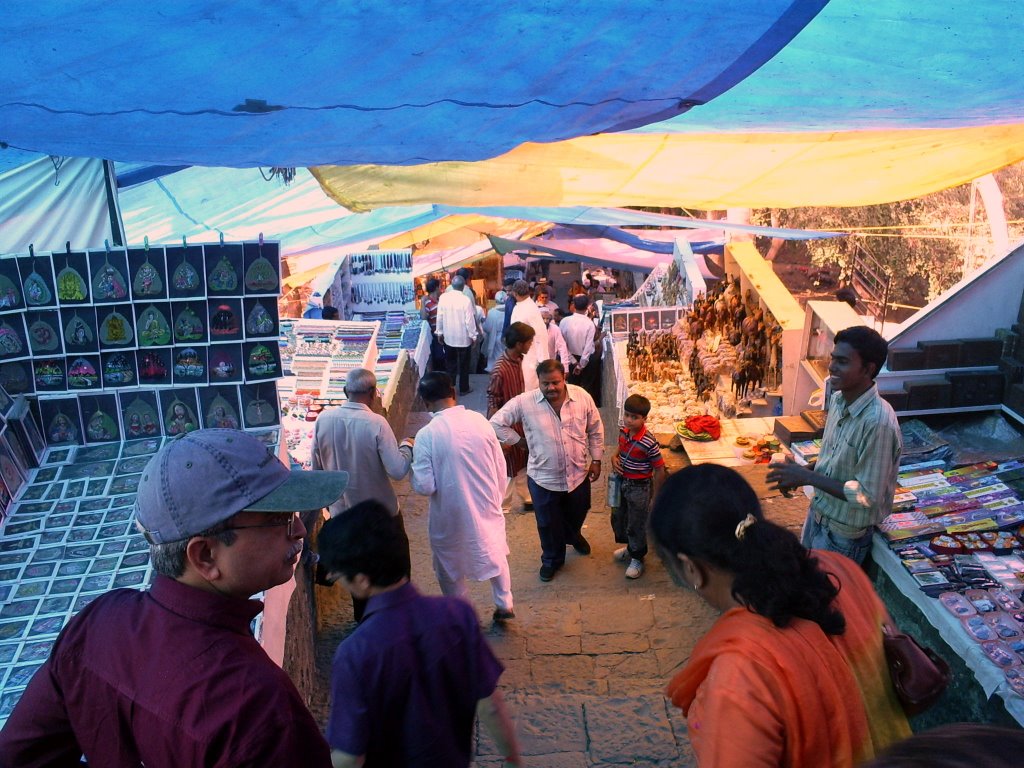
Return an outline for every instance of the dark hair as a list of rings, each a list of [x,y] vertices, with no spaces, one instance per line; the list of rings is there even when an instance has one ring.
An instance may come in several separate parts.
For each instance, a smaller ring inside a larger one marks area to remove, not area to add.
[[[435,278],[429,278],[426,282],[425,286],[427,293],[432,292],[436,290],[440,287],[440,283],[439,279]]]
[[[454,396],[454,390],[452,380],[447,373],[438,371],[428,373],[421,378],[417,387],[417,391],[420,397],[427,403],[443,400]]]
[[[518,278],[510,277],[506,277],[503,281],[503,287],[510,287],[515,284]]]
[[[846,343],[858,352],[863,363],[874,363],[874,369],[872,373],[873,380],[887,360],[888,346],[884,338],[874,330],[866,326],[852,326],[838,332],[834,339],[834,344]]]
[[[506,348],[510,349],[519,344],[531,340],[535,337],[536,333],[531,325],[518,321],[510,324],[504,333],[503,340]]]
[[[589,297],[583,294],[578,294],[573,297],[573,307],[580,312],[585,311],[588,307],[590,302]]]
[[[360,573],[366,574],[374,586],[387,586],[397,583],[410,572],[409,543],[400,518],[391,514],[387,507],[378,501],[372,499],[359,502],[341,514],[328,520],[321,529],[317,541],[320,560],[327,572],[338,571],[350,580]]]
[[[339,316],[339,311],[337,307],[332,306],[328,305],[324,305],[322,309],[322,319],[328,320],[337,319]]]
[[[795,617],[815,621],[829,635],[843,634],[846,620],[833,603],[839,589],[792,532],[765,519],[755,492],[743,477],[733,469],[716,464],[700,464],[685,468],[671,475],[664,484],[651,510],[650,529],[662,558],[670,558],[680,553],[704,561],[733,575],[732,596],[750,610],[769,619],[778,627],[786,627]],[[749,513],[756,518],[756,523],[747,527],[741,538],[736,535],[737,526]]]
[[[457,270],[456,274],[464,278],[468,282],[471,278],[473,274],[473,270],[468,267],[462,267]]]
[[[543,361],[538,364],[536,368],[536,373],[538,378],[543,375],[559,372],[564,378],[565,374],[565,370],[563,364],[556,359],[552,358]]]
[[[519,279],[515,281],[512,287],[513,294],[519,296],[529,295],[530,291],[529,284],[524,280]]]
[[[536,292],[538,296],[541,295],[550,296],[550,290],[546,284],[538,286]]]
[[[623,404],[623,408],[625,412],[641,416],[646,418],[651,410],[651,402],[645,397],[638,394],[633,394],[626,398]]]
[[[1024,750],[1024,733],[1021,729],[974,723],[955,723],[940,726],[931,730],[915,734],[886,748],[875,759],[863,764],[863,768],[974,768],[979,765],[988,768],[1014,768],[1021,764],[1021,755]]]

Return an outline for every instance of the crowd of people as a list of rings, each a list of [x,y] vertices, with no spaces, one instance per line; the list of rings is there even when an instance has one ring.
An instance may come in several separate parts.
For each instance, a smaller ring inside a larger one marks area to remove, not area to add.
[[[517,492],[534,513],[540,546],[539,580],[549,583],[566,564],[567,549],[592,554],[582,529],[591,505],[591,487],[602,475],[606,437],[589,375],[601,354],[586,294],[572,296],[573,312],[551,332],[544,293],[535,301],[522,280],[509,285],[509,303],[481,319],[460,275],[446,292],[430,289],[423,310],[436,335],[439,369],[422,376],[417,388],[431,421],[401,444],[381,414],[375,374],[356,368],[346,378],[347,404],[325,412],[316,422],[311,471],[289,470],[253,436],[231,429],[197,430],[162,447],[142,473],[135,513],[158,575],[149,591],[115,590],[90,604],[68,624],[0,733],[0,765],[25,766],[97,765],[110,766],[469,766],[474,723],[479,717],[509,767],[523,764],[513,723],[498,686],[502,670],[466,597],[468,580],[490,582],[497,625],[516,620],[504,514]],[[769,478],[781,487],[811,485],[815,493],[801,539],[765,518],[757,496],[740,474],[706,463],[668,474],[657,442],[644,425],[651,404],[641,396],[628,397],[610,467],[622,480],[612,524],[628,579],[642,576],[649,538],[673,581],[700,596],[721,614],[668,685],[667,695],[687,716],[689,738],[700,766],[852,766],[891,750],[911,733],[884,664],[881,626],[892,621],[860,566],[871,527],[888,510],[899,454],[899,426],[873,386],[886,346],[875,332],[854,327],[837,335],[829,373],[834,391],[818,466],[773,465]],[[339,584],[351,594],[358,626],[336,649],[331,677],[331,708],[324,736],[287,675],[269,659],[248,628],[263,605],[251,596],[288,581],[308,544],[300,512],[322,509],[330,513],[318,536],[317,583]],[[410,547],[393,481],[409,476],[412,491],[428,498],[428,535],[440,597],[424,596],[410,580]],[[490,370],[486,417],[458,403],[470,389],[468,351],[486,327],[493,334],[501,320],[501,351],[482,345]]]

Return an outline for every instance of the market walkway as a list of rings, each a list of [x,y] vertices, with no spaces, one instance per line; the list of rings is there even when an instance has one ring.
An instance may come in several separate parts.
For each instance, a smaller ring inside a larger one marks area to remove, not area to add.
[[[470,585],[474,604],[496,654],[507,668],[500,683],[514,713],[525,765],[540,768],[577,768],[614,765],[657,766],[693,766],[684,717],[661,694],[667,682],[688,656],[693,646],[714,620],[714,613],[695,594],[675,587],[653,553],[647,560],[647,571],[638,581],[625,581],[623,565],[612,562],[613,542],[602,480],[595,485],[592,509],[584,532],[594,549],[590,557],[568,552],[566,565],[549,584],[538,581],[540,548],[533,516],[516,509],[506,518],[516,615],[505,630],[491,625],[490,587],[486,582]],[[413,579],[423,592],[440,594],[431,566],[425,498],[412,493],[406,480],[397,486],[413,554]],[[337,614],[327,617],[317,650],[321,679],[327,681],[333,648],[354,627],[348,598],[336,601]],[[807,501],[775,498],[764,505],[772,518],[793,526],[802,521]],[[500,768],[502,762],[485,733],[477,742],[477,767]],[[460,402],[484,413],[486,376],[475,376],[472,393]],[[312,709],[323,720],[327,714],[326,684]],[[411,414],[409,433],[426,423],[427,413]],[[675,469],[685,463],[684,454],[669,451],[665,457]]]

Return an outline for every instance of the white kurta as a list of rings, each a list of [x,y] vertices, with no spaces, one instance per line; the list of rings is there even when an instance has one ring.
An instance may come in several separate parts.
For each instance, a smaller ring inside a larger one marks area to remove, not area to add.
[[[485,417],[460,405],[434,413],[430,422],[416,434],[410,484],[414,491],[429,497],[428,520],[429,536],[433,552],[453,578],[466,578],[478,581],[492,578],[501,572],[500,562],[506,559],[509,551],[501,506],[507,480],[504,457],[494,431]]]
[[[530,350],[524,357],[522,362],[525,390],[536,389],[539,385],[536,368],[539,363],[552,357],[549,347],[547,329],[536,304],[532,299],[528,298],[523,301],[518,301],[512,311],[511,322],[523,322],[533,327],[535,334]]]

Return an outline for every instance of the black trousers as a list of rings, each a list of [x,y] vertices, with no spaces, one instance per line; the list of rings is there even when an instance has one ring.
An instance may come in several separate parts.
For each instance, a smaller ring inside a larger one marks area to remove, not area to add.
[[[444,344],[446,370],[453,383],[457,383],[460,394],[465,394],[469,389],[469,373],[470,347],[454,347]]]
[[[585,479],[577,488],[571,491],[551,491],[537,484],[532,478],[528,477],[528,486],[533,500],[535,515],[542,551],[541,564],[560,568],[565,562],[565,548],[577,541],[591,504],[591,484],[589,479]]]

